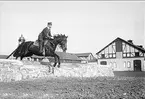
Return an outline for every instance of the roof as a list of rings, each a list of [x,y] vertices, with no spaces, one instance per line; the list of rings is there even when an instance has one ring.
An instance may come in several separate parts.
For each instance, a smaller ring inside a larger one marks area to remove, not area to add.
[[[82,60],[75,55],[76,54],[62,52],[56,52],[57,55],[59,55],[60,59],[64,59],[73,60]]]
[[[124,42],[129,45],[139,50],[144,53],[145,53],[145,49],[138,46],[139,45],[134,45],[133,43],[126,41],[118,37],[119,38],[117,38],[110,43],[98,52],[95,54],[98,54],[106,48],[113,43],[118,40],[122,40],[120,41]]]
[[[56,53],[60,58],[61,59],[75,60],[82,60],[75,55],[75,54],[63,52],[56,52]],[[44,58],[44,56],[40,56],[34,55],[30,57],[37,58]]]
[[[75,55],[79,57],[87,57],[91,54],[93,53],[76,53]],[[93,55],[92,54],[92,56],[93,56]]]
[[[75,55],[78,57],[87,57],[91,54],[93,58],[94,59],[88,60],[91,61],[96,61],[97,60],[93,55],[92,53],[76,53]]]
[[[0,59],[6,59],[8,56],[9,55],[0,55]]]

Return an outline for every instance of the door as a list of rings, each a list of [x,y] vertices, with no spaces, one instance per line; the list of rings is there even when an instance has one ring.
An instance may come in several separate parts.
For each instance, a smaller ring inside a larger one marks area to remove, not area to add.
[[[134,71],[141,71],[141,60],[134,60]]]

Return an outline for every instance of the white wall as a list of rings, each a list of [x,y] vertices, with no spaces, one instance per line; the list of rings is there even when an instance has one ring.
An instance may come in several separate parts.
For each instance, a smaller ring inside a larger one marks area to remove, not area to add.
[[[141,60],[141,67],[142,71],[145,71],[145,67],[144,62],[145,64],[144,59],[145,58],[125,58],[121,59],[99,59],[98,62],[100,65],[100,61],[107,61],[107,65],[110,65],[110,62],[114,64],[110,67],[113,67],[114,71],[134,71],[134,67],[133,62],[135,60]],[[124,63],[125,62],[131,62],[131,67],[129,68],[128,69],[127,64],[125,68]],[[117,65],[116,67],[114,63],[118,64]]]

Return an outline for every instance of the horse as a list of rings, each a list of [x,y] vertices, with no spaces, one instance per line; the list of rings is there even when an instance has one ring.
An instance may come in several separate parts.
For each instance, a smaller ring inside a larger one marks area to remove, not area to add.
[[[51,41],[45,40],[44,48],[45,52],[45,57],[51,56],[49,57],[54,57],[54,61],[55,59],[53,67],[55,67],[58,63],[58,66],[56,67],[60,68],[60,58],[55,52],[57,45],[60,45],[60,48],[62,48],[63,52],[66,52],[67,48],[67,37],[69,37],[61,34],[58,34],[53,36],[55,38],[50,40]],[[31,57],[32,55],[43,56],[44,56],[41,52],[40,54],[39,45],[36,46],[36,44],[34,44],[34,41],[28,41],[21,43],[16,49],[13,54],[14,57],[16,57],[16,60],[19,56],[21,61],[24,57]]]

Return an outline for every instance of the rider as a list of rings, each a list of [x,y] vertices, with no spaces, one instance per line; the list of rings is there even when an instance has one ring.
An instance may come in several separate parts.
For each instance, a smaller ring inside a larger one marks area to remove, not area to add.
[[[53,22],[48,22],[47,24],[47,28],[46,26],[39,35],[38,38],[39,43],[39,47],[40,53],[42,53],[44,55],[43,51],[44,45],[44,41],[47,39],[49,42],[51,38],[52,39],[51,31],[52,23]]]

